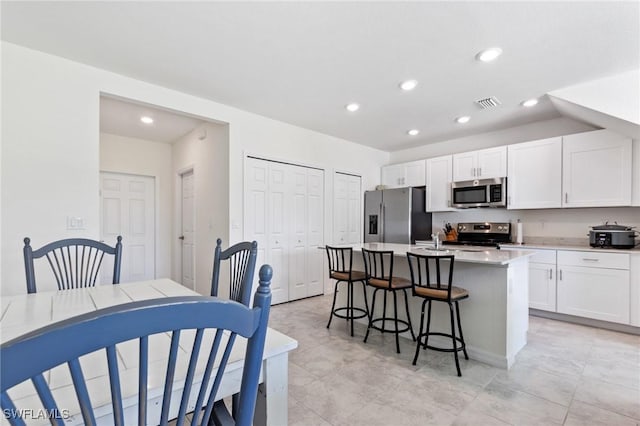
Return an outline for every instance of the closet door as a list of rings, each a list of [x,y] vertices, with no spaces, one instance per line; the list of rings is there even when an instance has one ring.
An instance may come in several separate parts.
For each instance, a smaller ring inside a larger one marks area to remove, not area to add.
[[[347,190],[347,209],[346,213],[347,235],[346,243],[351,244],[362,242],[362,231],[361,227],[363,222],[363,218],[361,210],[361,201],[363,197],[363,194],[361,190],[361,177],[359,176],[348,175],[347,180],[348,189]]]
[[[346,244],[349,239],[347,235],[348,203],[347,193],[348,195],[349,175],[341,173],[335,173],[334,178],[333,216],[333,236],[332,243],[335,245]]]
[[[289,221],[291,210],[291,204],[289,200],[292,192],[292,187],[289,175],[291,166],[282,163],[268,162],[269,174],[268,185],[267,208],[267,262],[273,267],[273,277],[271,282],[272,304],[282,303],[290,300],[289,293],[289,263],[288,259],[289,253]],[[262,214],[259,210],[254,214]]]
[[[325,271],[323,262],[325,255],[325,251],[318,248],[323,246],[324,222],[324,171],[315,169],[308,169],[307,180],[307,245],[306,249],[307,257],[307,264],[306,264],[308,288],[307,296],[311,296],[323,294],[323,283]]]
[[[289,249],[289,300],[294,300],[307,297],[307,279],[306,275],[307,269],[307,221],[308,213],[307,196],[308,192],[307,183],[307,169],[303,167],[290,166],[290,178],[292,183],[290,227]]]

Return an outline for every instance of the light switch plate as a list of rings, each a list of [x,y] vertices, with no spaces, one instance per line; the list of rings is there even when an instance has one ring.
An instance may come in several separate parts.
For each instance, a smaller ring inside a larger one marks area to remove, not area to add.
[[[70,230],[81,230],[85,229],[84,222],[84,218],[75,216],[68,216],[67,219],[67,229]]]

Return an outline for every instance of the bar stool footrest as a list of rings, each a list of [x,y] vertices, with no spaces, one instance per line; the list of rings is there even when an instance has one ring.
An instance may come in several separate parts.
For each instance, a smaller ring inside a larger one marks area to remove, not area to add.
[[[344,319],[357,319],[361,318],[368,317],[368,313],[365,309],[353,307],[354,308],[345,307],[335,308],[331,315]],[[339,313],[346,310],[347,311],[351,311],[354,313],[350,314],[349,313],[345,314]],[[353,315],[357,312],[360,315]]]
[[[456,345],[456,349],[452,348],[436,347],[431,345],[427,345],[426,348],[442,352],[457,352],[462,351],[466,348],[466,344],[462,340],[460,337],[456,336],[455,339],[461,345]],[[439,332],[431,332],[427,333],[423,333],[417,336],[417,344],[424,349],[424,338],[427,336],[441,336],[449,338],[447,339],[452,339],[452,335],[450,334]]]
[[[383,318],[377,318],[372,320],[370,328],[377,330],[383,333],[396,333],[395,328],[391,329],[384,329],[380,326],[376,326],[375,323],[384,321],[389,322],[393,324],[396,320],[392,317],[387,317]],[[403,328],[399,328],[397,333],[401,333],[410,330],[410,325],[406,320],[398,319],[397,322],[405,327]]]

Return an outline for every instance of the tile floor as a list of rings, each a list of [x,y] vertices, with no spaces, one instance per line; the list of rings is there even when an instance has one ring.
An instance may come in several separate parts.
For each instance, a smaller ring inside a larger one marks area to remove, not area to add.
[[[354,337],[350,337],[345,320],[334,318],[331,329],[325,329],[331,302],[331,296],[321,296],[299,301],[273,306],[269,325],[298,340],[299,348],[290,354],[289,373],[289,425],[322,425],[554,425],[640,425],[640,337],[540,318],[531,317],[527,346],[520,352],[514,365],[508,372],[471,360],[461,360],[462,378],[456,376],[453,355],[431,351],[421,353],[416,366],[411,365],[415,345],[407,339],[401,339],[401,354],[396,354],[393,336],[373,331],[367,344],[362,343],[365,327],[357,323]]]

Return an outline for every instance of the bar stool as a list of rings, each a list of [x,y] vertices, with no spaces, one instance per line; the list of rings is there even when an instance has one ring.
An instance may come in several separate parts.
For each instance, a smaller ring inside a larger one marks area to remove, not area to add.
[[[467,290],[452,285],[454,262],[454,255],[419,255],[408,252],[407,256],[412,282],[413,295],[424,298],[422,305],[420,325],[413,365],[416,365],[419,353],[420,347],[446,352],[453,352],[458,376],[462,376],[458,358],[458,352],[463,351],[465,358],[469,360],[461,326],[459,307],[458,302],[469,297]],[[430,332],[431,312],[431,301],[443,302],[448,304],[450,312],[451,333]],[[429,337],[435,335],[449,337],[452,341],[452,348],[435,347],[428,344]],[[448,262],[448,271],[447,282],[443,283],[441,267]],[[428,302],[428,308],[426,329],[423,333],[425,308]],[[454,309],[457,322],[459,336],[456,336],[454,316]]]
[[[367,331],[364,340],[366,344],[371,328],[381,331],[395,334],[397,353],[400,353],[399,338],[399,334],[406,331],[410,331],[414,342],[416,339],[412,327],[409,311],[407,289],[411,288],[411,282],[405,278],[393,276],[393,267],[394,251],[379,251],[362,249],[365,268],[366,284],[374,288],[372,306]],[[397,291],[403,291],[405,298],[406,320],[398,319],[397,296]],[[376,294],[381,290],[384,291],[384,304],[382,317],[374,318]],[[387,316],[387,295],[390,291],[393,295],[394,307],[394,312],[393,317]],[[385,328],[386,321],[392,321],[394,325],[393,329]],[[375,325],[381,322],[381,326]],[[403,326],[401,329],[399,325]]]
[[[333,316],[346,319],[347,321],[351,320],[351,336],[354,336],[354,330],[353,321],[360,318],[369,317],[367,298],[365,283],[365,272],[352,269],[352,255],[353,251],[351,247],[334,247],[326,245],[326,250],[328,258],[329,276],[336,281],[333,300],[330,317],[327,326],[329,329]],[[353,283],[358,281],[362,282],[365,308],[353,307]],[[336,298],[338,291],[338,287],[341,282],[347,283],[347,304],[343,307],[335,308]]]

